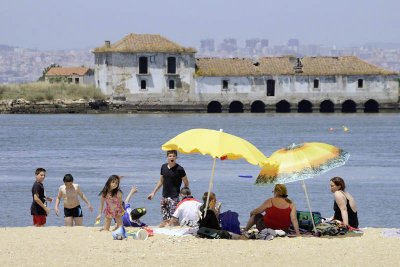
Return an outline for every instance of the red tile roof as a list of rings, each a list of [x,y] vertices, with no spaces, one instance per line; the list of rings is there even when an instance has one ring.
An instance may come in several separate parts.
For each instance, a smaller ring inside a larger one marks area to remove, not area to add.
[[[117,42],[110,45],[110,47],[102,46],[94,49],[93,53],[115,52],[126,53],[148,52],[159,53],[196,53],[196,49],[183,47],[159,35],[145,34],[135,34],[131,33],[122,39]]]
[[[77,75],[82,76],[86,74],[90,69],[91,68],[81,67],[52,67],[46,74],[45,76],[64,76]]]
[[[387,70],[364,61],[356,56],[334,57],[305,57],[301,58],[302,68],[302,72],[295,72],[295,67],[297,58],[283,57],[267,57],[254,60],[243,58],[196,58],[196,75],[201,76],[258,76],[281,75],[306,75],[315,76],[322,75],[326,76],[333,75],[399,75],[396,72]]]

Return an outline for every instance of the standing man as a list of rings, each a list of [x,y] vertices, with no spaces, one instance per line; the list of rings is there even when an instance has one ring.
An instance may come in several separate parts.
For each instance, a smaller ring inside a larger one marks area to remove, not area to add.
[[[159,189],[161,187],[163,187],[162,197],[161,204],[161,212],[164,220],[160,223],[159,227],[163,227],[168,224],[174,212],[177,205],[180,201],[179,198],[180,188],[183,180],[185,187],[189,187],[189,183],[184,169],[183,167],[176,163],[177,155],[177,150],[168,150],[167,153],[167,157],[168,163],[163,164],[161,167],[161,175],[160,179],[157,184],[152,193],[149,194],[147,198],[150,200],[152,200],[155,194]],[[179,222],[175,222],[175,225],[179,225]]]

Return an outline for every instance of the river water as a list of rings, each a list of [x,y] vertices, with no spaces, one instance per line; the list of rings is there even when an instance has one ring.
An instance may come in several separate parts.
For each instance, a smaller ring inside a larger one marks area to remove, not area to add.
[[[345,179],[347,188],[357,202],[360,227],[399,227],[400,213],[400,169],[399,165],[400,149],[399,143],[400,115],[394,114],[178,114],[80,115],[0,115],[0,227],[31,226],[30,206],[32,201],[31,188],[34,181],[34,170],[40,166],[48,170],[44,185],[47,195],[55,198],[65,173],[71,173],[94,207],[94,211],[90,213],[86,204],[81,200],[84,216],[84,225],[92,226],[98,213],[100,198],[98,194],[111,174],[125,175],[120,185],[125,197],[133,184],[139,188],[139,192],[133,196],[131,203],[136,207],[145,207],[148,212],[141,221],[156,226],[161,220],[159,200],[161,196],[161,189],[151,202],[145,198],[151,192],[159,179],[160,167],[166,160],[165,152],[161,150],[161,145],[181,132],[194,128],[222,129],[226,132],[242,137],[255,145],[267,156],[279,149],[293,143],[306,142],[323,142],[337,146],[349,152],[351,156],[347,163],[324,174],[305,181],[313,211],[320,211],[325,218],[333,215],[333,197],[329,189],[329,179],[337,175]],[[253,185],[260,168],[241,159],[234,161],[217,161],[214,176],[214,190],[218,201],[222,202],[222,211],[230,210],[237,211],[242,225],[247,222],[249,211],[257,207],[266,199],[272,196],[272,187],[258,187]],[[179,154],[178,163],[185,168],[194,196],[199,199],[208,188],[213,160],[210,156],[198,154]],[[287,184],[290,197],[295,203],[298,210],[307,210],[306,198],[300,181]],[[47,218],[47,226],[64,226],[63,218],[55,216],[53,203],[48,206],[53,210]],[[237,175],[252,175],[254,178],[241,178]],[[350,131],[343,131],[344,124]]]

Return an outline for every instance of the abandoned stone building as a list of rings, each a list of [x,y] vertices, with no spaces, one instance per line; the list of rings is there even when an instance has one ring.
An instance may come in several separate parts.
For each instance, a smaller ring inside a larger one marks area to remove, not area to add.
[[[52,67],[45,75],[45,81],[52,82],[56,82],[59,80],[65,80],[65,82],[79,84],[90,84],[94,85],[94,72],[92,69],[85,67]]]
[[[256,60],[245,58],[195,58],[195,49],[183,47],[159,35],[139,34],[130,34],[114,44],[106,41],[104,46],[94,49],[95,59],[95,84],[106,94],[110,95],[115,103],[128,103],[138,110],[228,112],[373,112],[397,110],[399,94],[399,74],[368,63],[354,56],[342,57],[307,57],[297,58],[293,55],[278,57],[260,58]]]

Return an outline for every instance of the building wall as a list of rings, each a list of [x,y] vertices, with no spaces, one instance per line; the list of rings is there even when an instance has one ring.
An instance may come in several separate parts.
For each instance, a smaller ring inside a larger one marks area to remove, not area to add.
[[[245,104],[249,104],[256,100],[260,100],[267,104],[275,104],[282,100],[286,100],[290,103],[297,103],[303,100],[307,100],[314,104],[318,105],[324,100],[330,100],[335,104],[340,104],[349,99],[357,103],[365,102],[370,99],[373,99],[380,103],[395,103],[398,101],[399,87],[399,81],[397,76],[344,76],[338,75],[336,76],[275,76],[253,77],[208,77],[200,76],[195,79],[195,90],[198,101],[210,102],[211,101],[218,101],[222,104],[228,104],[234,100],[238,100]],[[267,96],[267,79],[275,80],[275,96]],[[229,86],[228,90],[222,89],[222,80],[229,80]],[[363,87],[358,89],[358,79],[363,79]],[[314,88],[314,79],[320,80],[318,88]]]
[[[139,53],[95,53],[95,83],[106,95],[112,95],[114,100],[123,99],[132,104],[160,105],[158,104],[185,105],[195,104],[206,105],[212,101],[217,101],[224,105],[229,104],[233,101],[239,101],[245,104],[250,104],[257,100],[263,101],[267,105],[274,105],[280,101],[285,100],[294,105],[303,100],[309,100],[315,107],[325,100],[331,100],[336,106],[347,100],[352,100],[358,104],[364,103],[370,99],[374,99],[380,104],[393,104],[398,102],[399,92],[399,76],[370,75],[346,76],[339,75],[333,76],[313,76],[297,75],[249,77],[245,76],[237,77],[233,76],[219,77],[195,76],[195,61],[194,54]],[[176,57],[176,75],[167,75],[167,59],[171,56]],[[139,74],[139,60],[141,56],[148,57],[148,74]],[[275,96],[267,96],[267,82],[270,79],[275,81]],[[170,90],[168,86],[168,79],[174,79],[176,89]],[[222,80],[228,80],[228,89],[222,89]],[[358,89],[358,79],[363,79],[363,87]],[[146,89],[141,89],[141,80],[146,80]],[[320,80],[318,88],[314,88],[314,79]]]
[[[187,101],[191,94],[193,94],[194,83],[195,61],[193,54],[141,53],[97,53],[95,56],[95,76],[96,86],[101,88],[102,92],[109,95],[118,96],[124,95],[129,102],[137,102],[160,101],[164,102]],[[139,57],[148,57],[148,74],[139,74]],[[167,74],[167,57],[176,57],[176,74]],[[175,80],[175,89],[169,89],[169,80]],[[141,89],[141,81],[146,80],[146,89]]]

